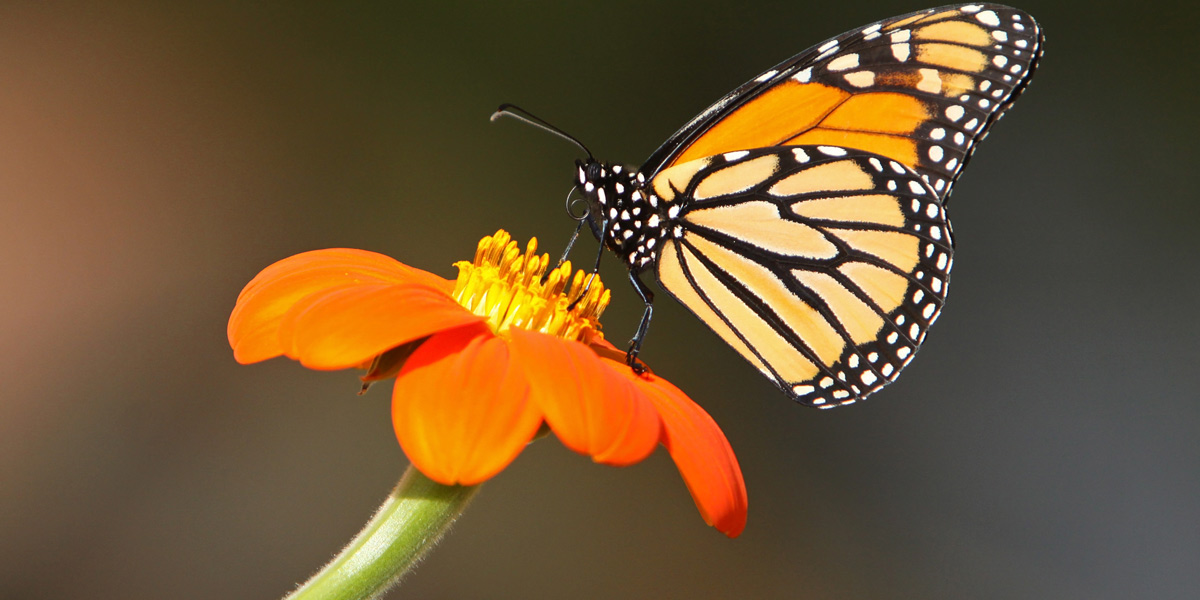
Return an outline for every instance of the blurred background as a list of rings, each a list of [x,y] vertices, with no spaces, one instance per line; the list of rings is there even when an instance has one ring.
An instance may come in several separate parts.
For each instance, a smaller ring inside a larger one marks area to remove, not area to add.
[[[856,2],[483,3],[7,2],[0,15],[0,598],[277,598],[313,572],[357,532],[408,465],[390,430],[388,384],[358,398],[356,372],[314,373],[282,359],[247,367],[235,365],[225,337],[226,318],[241,287],[268,263],[304,250],[342,245],[375,250],[449,277],[482,236],[502,226],[557,253],[574,225],[562,212],[576,154],[568,144],[515,122],[486,119],[500,102],[516,102],[577,135],[603,158],[637,164],[673,131],[721,95],[788,56],[845,30],[924,7],[909,1]],[[1194,4],[1152,2],[1133,12],[1120,2],[1024,2],[1049,34],[1045,60],[1030,90],[991,135],[956,188],[952,210],[958,245],[952,295],[922,354],[896,383],[864,404],[825,413],[793,405],[692,316],[663,296],[643,357],[713,414],[737,451],[751,497],[745,535],[731,541],[704,525],[666,453],[624,470],[597,466],[550,438],[537,442],[485,488],[446,540],[392,598],[1194,598],[1200,591],[1200,265],[1198,66]],[[605,330],[619,346],[632,333],[641,309],[614,260],[603,271],[617,294]]]

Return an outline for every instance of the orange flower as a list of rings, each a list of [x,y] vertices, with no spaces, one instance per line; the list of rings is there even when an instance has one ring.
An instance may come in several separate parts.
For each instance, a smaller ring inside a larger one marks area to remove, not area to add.
[[[623,361],[625,355],[603,339],[598,320],[610,297],[597,276],[588,286],[581,270],[572,277],[569,262],[547,272],[549,256],[536,254],[536,238],[523,254],[504,230],[481,240],[473,262],[458,262],[458,281],[450,281],[372,252],[350,249],[317,250],[292,256],[267,267],[242,290],[230,319],[228,335],[237,362],[248,364],[284,355],[317,370],[365,368],[364,383],[396,375],[392,411],[397,439],[412,463],[430,479],[446,485],[474,485],[506,468],[545,423],[567,447],[605,465],[624,466],[641,461],[661,442],[673,457],[705,521],[733,538],[743,531],[748,503],[742,475],[728,442],[711,417],[672,384],[648,372],[638,376]]]

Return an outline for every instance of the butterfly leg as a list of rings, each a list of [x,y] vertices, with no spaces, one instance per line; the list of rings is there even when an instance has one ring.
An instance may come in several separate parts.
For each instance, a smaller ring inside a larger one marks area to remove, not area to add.
[[[543,284],[547,281],[552,271],[561,266],[567,259],[569,254],[578,238],[580,232],[585,222],[581,220],[571,236],[561,256],[558,260],[553,269],[546,269],[542,276],[541,280]]]
[[[644,312],[635,334],[630,342],[626,358],[626,362],[636,373],[641,374],[646,368],[636,360],[652,318],[654,293],[640,278],[637,272],[630,270],[630,280],[633,286],[645,304]]]
[[[573,310],[580,300],[584,298],[589,290],[593,280],[599,272],[600,264],[604,251],[604,247],[602,243],[597,251],[597,254],[593,268],[590,273],[583,288],[580,293],[568,306],[567,310]],[[603,223],[602,230],[607,227],[608,222],[606,219]]]

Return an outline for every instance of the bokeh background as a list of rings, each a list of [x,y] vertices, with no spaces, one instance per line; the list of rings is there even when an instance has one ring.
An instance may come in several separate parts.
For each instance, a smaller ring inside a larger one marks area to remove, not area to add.
[[[246,368],[234,364],[225,337],[226,319],[240,288],[265,265],[296,252],[339,245],[376,250],[448,276],[481,236],[502,226],[557,253],[573,225],[561,211],[575,156],[570,145],[511,121],[487,122],[500,102],[517,102],[581,137],[602,157],[636,163],[709,102],[778,61],[836,33],[925,6],[908,1],[483,3],[204,2],[5,2],[0,14],[0,598],[276,598],[304,579],[347,541],[389,491],[407,464],[391,432],[386,384],[359,398],[355,373],[312,373],[282,359]],[[959,245],[950,303],[920,355],[899,381],[864,404],[825,413],[793,405],[678,305],[663,299],[643,356],[662,374],[681,385],[721,423],[742,462],[752,505],[744,536],[730,541],[703,524],[665,452],[626,470],[596,466],[549,438],[534,444],[486,487],[446,540],[393,598],[1195,598],[1200,591],[1200,235],[1197,10],[1193,3],[1023,2],[1049,32],[1046,58],[1030,90],[984,144],[957,188],[951,210]],[[631,334],[641,310],[613,260],[604,271],[617,294],[605,331],[619,344]]]

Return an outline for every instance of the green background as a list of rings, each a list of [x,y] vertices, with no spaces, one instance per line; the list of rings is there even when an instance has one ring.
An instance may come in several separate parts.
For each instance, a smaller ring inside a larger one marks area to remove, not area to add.
[[[557,253],[572,227],[561,206],[573,176],[571,146],[511,121],[487,122],[500,102],[516,102],[580,137],[602,158],[635,164],[707,104],[773,64],[830,36],[872,21],[925,7],[911,2],[822,2],[411,4],[212,2],[5,2],[0,13],[0,598],[270,598],[280,596],[325,561],[363,524],[407,466],[391,430],[387,384],[358,398],[355,373],[312,373],[282,359],[246,368],[233,363],[225,323],[241,285],[274,260],[305,250],[342,245],[375,250],[449,277],[482,236],[502,226]],[[597,466],[549,438],[536,443],[485,488],[459,524],[395,598],[1190,598],[1200,589],[1200,317],[1200,247],[1197,10],[1192,3],[1036,2],[1022,4],[1047,31],[1046,57],[1030,89],[977,153],[950,204],[958,245],[950,302],[918,358],[895,384],[862,405],[823,413],[794,405],[682,308],[663,297],[642,357],[709,410],[726,431],[745,472],[751,510],[746,534],[732,542],[704,525],[665,452],[626,470]],[[631,334],[641,309],[612,259],[603,272],[616,293],[605,330],[619,345]]]

